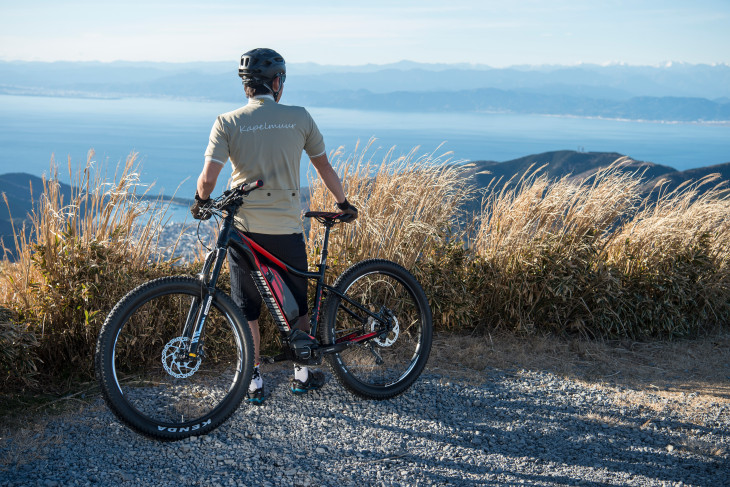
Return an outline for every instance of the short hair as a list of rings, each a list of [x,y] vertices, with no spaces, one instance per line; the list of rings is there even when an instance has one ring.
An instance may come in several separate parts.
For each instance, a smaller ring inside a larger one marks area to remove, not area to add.
[[[251,98],[255,96],[261,95],[272,94],[271,90],[261,83],[256,85],[244,85],[245,93],[248,98]]]

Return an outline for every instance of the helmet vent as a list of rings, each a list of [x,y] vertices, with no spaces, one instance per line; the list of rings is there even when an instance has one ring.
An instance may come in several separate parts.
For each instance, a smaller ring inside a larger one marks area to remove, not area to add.
[[[272,49],[258,48],[244,53],[241,57],[238,73],[240,77],[244,80],[244,84],[248,83],[252,84],[261,83],[272,80],[278,76],[283,80],[286,72],[285,62],[282,56]]]

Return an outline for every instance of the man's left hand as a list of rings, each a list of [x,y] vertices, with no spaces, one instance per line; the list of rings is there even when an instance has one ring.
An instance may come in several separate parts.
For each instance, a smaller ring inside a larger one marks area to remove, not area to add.
[[[344,215],[348,215],[350,217],[342,220],[348,223],[354,221],[358,216],[358,211],[356,207],[349,203],[347,199],[342,203],[336,203],[337,207],[342,211]]]
[[[195,198],[195,202],[192,206],[190,210],[192,215],[194,219],[201,220],[207,220],[211,218],[212,214],[210,210],[213,201],[209,197],[205,199],[200,198],[196,191]]]

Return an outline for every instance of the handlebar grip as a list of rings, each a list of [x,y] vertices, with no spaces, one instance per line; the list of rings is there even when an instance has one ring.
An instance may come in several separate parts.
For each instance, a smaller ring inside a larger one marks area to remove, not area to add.
[[[264,184],[263,180],[257,180],[257,181],[250,183],[247,184],[242,187],[242,190],[247,193],[263,186]]]

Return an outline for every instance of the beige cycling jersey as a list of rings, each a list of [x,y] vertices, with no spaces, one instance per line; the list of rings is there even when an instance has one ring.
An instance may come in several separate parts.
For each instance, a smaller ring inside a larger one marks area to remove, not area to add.
[[[204,160],[224,164],[230,158],[232,165],[232,184],[236,186],[261,179],[264,183],[264,187],[250,193],[236,216],[237,226],[251,232],[273,234],[288,234],[302,232],[300,200],[300,162],[303,149],[312,158],[326,153],[323,137],[309,113],[302,107],[282,105],[275,102],[271,96],[251,98],[246,106],[218,116],[213,126]]]

